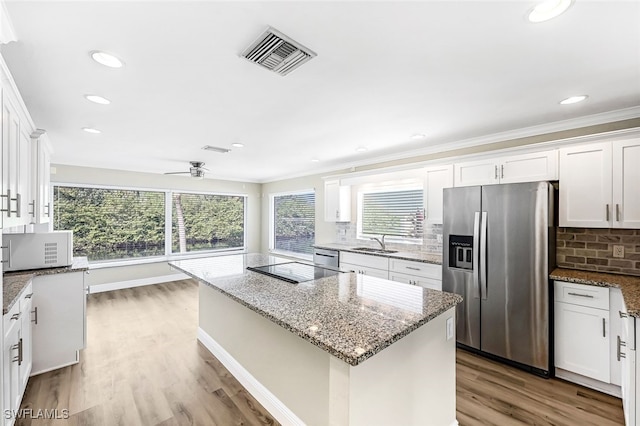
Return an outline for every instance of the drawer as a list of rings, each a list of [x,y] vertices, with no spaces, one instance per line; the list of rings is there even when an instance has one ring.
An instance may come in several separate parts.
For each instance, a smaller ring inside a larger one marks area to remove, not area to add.
[[[346,264],[341,264],[340,269],[343,270],[348,270],[356,273],[375,277],[380,278],[388,279],[389,272],[385,270],[363,266],[344,263]]]
[[[442,280],[442,266],[433,264],[403,260],[395,259],[390,259],[389,264],[389,271],[392,272],[407,274],[421,277]]]
[[[441,291],[442,289],[442,281],[439,279],[428,278],[395,272],[389,272],[389,280],[402,283],[416,285],[423,287]]]
[[[364,266],[383,270],[388,271],[389,267],[389,258],[384,257],[355,253],[340,251],[340,266],[341,268],[343,263],[347,264]]]
[[[609,310],[609,288],[564,282],[555,280],[554,285],[555,289],[554,293],[556,302],[561,302],[601,309]]]
[[[17,300],[7,314],[3,315],[3,330],[5,338],[9,334],[13,326],[17,325],[20,321],[20,305],[19,300]]]

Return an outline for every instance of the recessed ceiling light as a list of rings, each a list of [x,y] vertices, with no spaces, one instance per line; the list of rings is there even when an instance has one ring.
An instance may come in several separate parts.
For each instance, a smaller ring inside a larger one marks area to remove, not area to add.
[[[321,161],[320,160],[316,158],[312,158],[311,161],[311,162],[315,162],[314,163]]]
[[[418,133],[411,135],[411,138],[414,139],[422,139],[426,137],[426,135],[421,133]]]
[[[587,99],[589,97],[586,95],[580,95],[576,96],[572,96],[561,101],[560,100],[560,104],[565,105],[581,102]]]
[[[528,15],[528,20],[534,23],[546,21],[556,17],[566,11],[572,3],[572,0],[548,0],[540,3],[531,10]]]
[[[240,148],[244,147],[244,144],[240,143],[236,142],[238,143],[233,143],[231,144],[233,147]]]
[[[81,129],[88,133],[97,134],[101,133],[101,131],[97,129],[88,127],[84,127]]]
[[[120,59],[113,55],[102,51],[91,51],[90,54],[93,60],[99,63],[108,67],[115,68],[121,68],[124,64]]]
[[[356,152],[366,152],[368,149],[365,147],[361,146],[361,147],[356,148]]]
[[[94,95],[88,94],[83,96],[90,101],[98,104],[107,105],[111,103],[111,101],[110,100],[98,95]]]

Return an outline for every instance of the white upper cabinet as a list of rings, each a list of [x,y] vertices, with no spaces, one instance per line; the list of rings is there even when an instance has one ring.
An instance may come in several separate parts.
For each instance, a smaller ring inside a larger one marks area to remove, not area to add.
[[[453,186],[453,165],[443,165],[441,166],[425,168],[425,222],[433,224],[443,224],[443,189],[448,188]]]
[[[638,166],[640,159],[640,139],[628,140],[567,147],[560,150],[560,174],[559,225],[565,227],[618,228],[640,228],[640,173]]]
[[[613,226],[623,228],[640,228],[640,139],[613,142],[612,146],[613,162]]]
[[[351,222],[351,186],[340,185],[340,180],[326,180],[324,186],[324,195],[325,221],[330,222]]]
[[[558,180],[558,154],[557,150],[545,151],[502,158],[499,171],[500,183],[510,183]]]
[[[454,164],[454,186],[461,186],[486,185],[488,184],[511,183],[558,180],[558,155],[556,150],[549,150],[535,153],[525,154],[460,163]]]
[[[22,225],[28,222],[24,205],[28,184],[25,180],[24,175],[26,155],[30,154],[29,140],[21,134],[19,113],[9,95],[6,87],[3,91],[2,102],[2,192],[1,196],[3,224],[3,228]]]
[[[495,184],[499,183],[498,166],[497,160],[493,158],[484,160],[467,162],[454,164],[454,186],[471,186],[478,185]]]

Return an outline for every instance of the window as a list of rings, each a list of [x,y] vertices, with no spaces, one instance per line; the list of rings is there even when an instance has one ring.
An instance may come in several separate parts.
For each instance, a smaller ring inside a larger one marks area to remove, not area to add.
[[[84,187],[54,185],[54,212],[53,229],[58,230],[73,230],[74,256],[87,256],[90,262],[118,260],[217,250],[243,249],[245,241],[245,196],[195,193],[176,193],[166,190],[152,191],[148,190]]]
[[[358,236],[363,238],[386,235],[399,242],[421,243],[423,237],[424,205],[423,188],[413,188],[409,189],[391,190],[385,189],[358,193]]]
[[[288,252],[307,256],[311,257],[313,250],[313,245],[315,241],[315,194],[312,190],[294,193],[272,195],[272,202],[271,249],[278,251]]]
[[[87,256],[90,261],[97,261],[137,257],[160,256],[165,254],[165,192],[95,188],[54,186],[54,230],[73,230],[74,256]]]
[[[179,193],[172,193],[172,253],[184,253],[205,250],[240,248],[244,246],[244,197],[237,196]]]

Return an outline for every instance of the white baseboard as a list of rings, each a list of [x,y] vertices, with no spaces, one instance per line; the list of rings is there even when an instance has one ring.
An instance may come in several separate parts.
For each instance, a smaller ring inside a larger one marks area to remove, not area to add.
[[[556,368],[555,373],[555,377],[562,379],[605,393],[618,398],[622,398],[621,387],[613,384],[606,383],[562,369]]]
[[[197,338],[229,371],[265,409],[279,422],[283,425],[301,426],[306,424],[298,417],[252,375],[206,332],[199,327],[197,334]]]
[[[153,277],[131,280],[100,284],[98,284],[89,286],[89,292],[90,294],[123,289],[156,284],[185,279],[191,279],[188,275],[181,273],[177,273],[175,274],[171,274]]]

